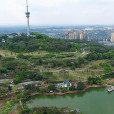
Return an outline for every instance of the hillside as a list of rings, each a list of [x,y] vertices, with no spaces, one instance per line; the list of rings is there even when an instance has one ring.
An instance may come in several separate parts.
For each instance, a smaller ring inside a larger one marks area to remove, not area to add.
[[[91,85],[96,85],[101,86],[105,84],[106,84],[106,79],[110,79],[114,78],[114,50],[110,47],[105,46],[97,43],[85,41],[75,40],[69,40],[53,39],[48,37],[48,36],[37,33],[32,33],[36,36],[26,37],[25,33],[20,36],[15,36],[14,38],[10,38],[10,39],[6,36],[2,36],[1,35],[0,40],[5,39],[6,42],[1,42],[0,45],[1,46],[0,53],[0,96],[1,98],[6,95],[10,95],[10,93],[14,98],[16,100],[6,103],[2,109],[2,112],[6,111],[7,108],[9,113],[16,102],[18,104],[20,100],[20,98],[24,98],[29,95],[35,94],[36,93],[43,94],[48,93],[49,95],[51,91],[56,93],[57,92],[63,93],[66,92],[77,92]],[[58,85],[66,81],[69,82],[73,85],[68,88],[64,86],[60,87],[56,85]],[[14,96],[12,94],[12,92],[17,92],[18,94]],[[34,109],[29,112],[37,111],[37,109],[34,110]],[[72,86],[77,83],[77,87]],[[110,84],[114,84],[111,80]],[[51,110],[51,108],[50,107],[47,111]],[[62,111],[58,109],[57,109],[56,111]]]
[[[53,52],[68,51],[74,51],[75,49],[74,45],[68,42],[63,41],[65,40],[51,38],[45,35],[37,33],[32,33],[33,36],[30,36],[28,37],[24,34],[19,35],[21,36],[16,36],[12,38],[9,39],[7,36],[1,37],[0,37],[1,42],[2,40],[3,39],[7,40],[5,41],[7,42],[3,43],[2,42],[0,43],[0,47],[3,49],[5,49],[16,52],[31,52],[40,50],[44,50],[49,52]]]
[[[35,37],[31,36],[32,37],[27,37],[24,33],[20,36],[14,36],[16,37],[10,39],[5,36],[4,37],[6,41],[5,43],[1,42],[0,44],[2,49],[0,51],[1,58],[0,59],[0,74],[1,74],[0,78],[13,78],[14,82],[17,83],[22,82],[27,80],[25,79],[34,80],[41,80],[39,79],[54,81],[59,80],[57,81],[62,81],[66,79],[73,80],[87,80],[88,77],[102,75],[100,74],[104,74],[104,70],[107,74],[107,72],[113,71],[114,63],[113,58],[114,60],[114,51],[109,47],[96,43],[84,41],[74,40],[65,40],[49,38],[48,36],[37,33],[33,33],[31,34],[36,36]],[[2,40],[4,38],[2,37],[1,37]]]

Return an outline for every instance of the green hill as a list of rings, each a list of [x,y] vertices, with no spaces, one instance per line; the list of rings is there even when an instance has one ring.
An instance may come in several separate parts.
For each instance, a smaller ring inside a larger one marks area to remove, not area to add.
[[[45,35],[38,33],[33,33],[31,34],[35,36],[31,36],[27,37],[25,34],[21,34],[21,36],[16,36],[10,39],[7,38],[7,35],[4,39],[6,40],[6,43],[2,43],[1,41],[0,46],[3,49],[5,49],[16,52],[31,52],[39,50],[43,50],[51,52],[67,51],[74,51],[75,49],[74,50],[74,45],[72,43],[66,42],[65,41],[61,39],[57,39],[51,38]],[[2,36],[0,39],[2,40]]]

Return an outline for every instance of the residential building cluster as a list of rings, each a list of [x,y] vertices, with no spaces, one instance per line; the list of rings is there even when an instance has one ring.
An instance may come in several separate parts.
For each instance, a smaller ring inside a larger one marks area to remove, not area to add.
[[[71,30],[67,32],[65,32],[65,39],[74,39],[87,40],[88,39],[87,36],[87,32],[83,31],[79,31]]]

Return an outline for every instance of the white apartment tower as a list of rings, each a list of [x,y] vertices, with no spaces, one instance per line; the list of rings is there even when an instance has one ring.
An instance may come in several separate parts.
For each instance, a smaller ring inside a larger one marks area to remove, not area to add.
[[[83,40],[84,39],[84,35],[81,31],[80,33],[80,40]]]
[[[111,33],[111,42],[114,42],[114,33]]]

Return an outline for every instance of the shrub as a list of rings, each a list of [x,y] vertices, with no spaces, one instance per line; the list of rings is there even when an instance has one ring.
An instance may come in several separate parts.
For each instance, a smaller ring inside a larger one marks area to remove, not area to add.
[[[1,60],[4,61],[12,61],[16,59],[13,57],[5,57]]]
[[[82,82],[78,82],[77,86],[77,90],[83,90],[85,88],[85,84]]]
[[[7,68],[5,67],[1,67],[0,69],[0,73],[7,73]]]

